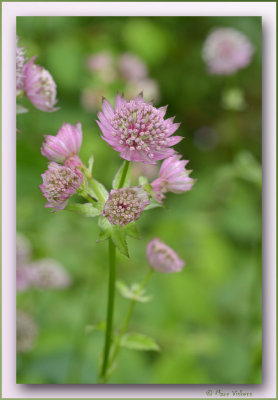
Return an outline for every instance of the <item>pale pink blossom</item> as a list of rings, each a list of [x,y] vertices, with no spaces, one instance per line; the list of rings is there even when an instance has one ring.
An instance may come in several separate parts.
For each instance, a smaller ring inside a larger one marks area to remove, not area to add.
[[[41,289],[63,289],[67,287],[71,284],[72,280],[70,276],[63,266],[58,262],[54,260],[50,259],[40,259],[33,262],[29,267],[32,274],[31,280],[32,286]]]
[[[81,185],[83,180],[83,176],[81,172],[77,168],[74,170],[68,167],[60,165],[54,162],[50,162],[48,166],[48,170],[42,175],[43,182],[40,186],[41,191],[48,201],[45,207],[54,208],[54,211],[58,211],[63,209],[66,207],[68,200],[76,191]]]
[[[148,194],[140,186],[134,187],[124,188],[116,190],[112,190],[109,195],[108,199],[105,204],[102,214],[104,216],[108,219],[110,223],[116,225],[118,224],[122,226],[139,219],[142,212],[147,205],[150,204]]]
[[[130,53],[125,53],[120,56],[118,63],[120,72],[124,79],[128,80],[135,81],[141,80],[147,77],[148,73],[148,72],[147,68],[145,64],[141,59],[134,55]]]
[[[82,142],[82,128],[80,123],[77,123],[76,126],[72,125],[68,123],[64,123],[58,132],[56,136],[48,135],[44,137],[44,141],[41,149],[42,155],[52,161],[63,163],[70,168],[79,167],[82,163],[78,155]]]
[[[176,252],[159,239],[155,238],[148,243],[146,251],[147,258],[152,268],[157,271],[163,273],[173,273],[181,271],[185,265],[184,261],[180,259]]]
[[[53,108],[57,102],[56,95],[56,84],[53,79],[51,75],[46,69],[41,66],[39,66],[34,63],[37,57],[38,56],[34,56],[28,63],[24,65],[23,72],[23,84],[25,93],[28,99],[32,102],[34,106],[40,110],[48,112],[56,111],[59,108]]]
[[[26,59],[25,54],[25,49],[22,47],[18,47],[18,37],[16,37],[16,90],[22,90],[23,88],[23,67]]]
[[[155,199],[160,203],[165,197],[165,193],[170,192],[177,193],[177,194],[185,192],[191,190],[195,180],[189,177],[189,173],[192,171],[187,171],[185,167],[188,162],[187,160],[181,160],[181,155],[177,154],[164,160],[161,166],[159,173],[159,177],[151,183],[152,188]]]
[[[150,103],[144,102],[143,96],[140,94],[132,100],[128,102],[124,97],[117,94],[115,102],[115,111],[108,101],[104,99],[102,105],[102,112],[97,113],[99,120],[97,122],[103,134],[102,138],[115,150],[119,152],[122,158],[129,161],[143,162],[147,164],[156,164],[158,160],[162,160],[171,156],[176,153],[171,147],[182,140],[182,136],[171,136],[179,128],[180,124],[173,122],[174,118],[164,119],[167,107],[156,108]]]
[[[219,28],[211,32],[204,43],[202,55],[208,67],[208,69],[211,74],[222,75],[229,75],[249,65],[254,51],[253,45],[250,41],[244,34],[237,30],[232,28]]]

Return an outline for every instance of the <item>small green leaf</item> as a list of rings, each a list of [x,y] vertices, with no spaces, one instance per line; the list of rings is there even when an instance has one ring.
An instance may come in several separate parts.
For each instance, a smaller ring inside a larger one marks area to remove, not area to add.
[[[127,224],[124,228],[126,235],[136,239],[141,239],[141,237],[137,229],[135,222],[130,222],[132,223]]]
[[[130,163],[126,164],[128,162],[126,161],[125,160],[117,172],[113,180],[112,185],[113,189],[118,189],[120,188],[120,184],[122,179],[123,173],[125,173],[127,167],[127,171],[125,177],[125,178],[121,186],[121,188],[130,186]]]
[[[23,106],[19,104],[16,104],[16,114],[21,114],[29,112],[29,110]]]
[[[140,176],[139,179],[139,185],[143,186],[144,185],[148,185],[148,179],[144,176]]]
[[[92,174],[92,172],[94,160],[94,156],[92,155],[91,155],[88,161],[88,171],[90,174],[91,176]]]
[[[150,210],[154,208],[160,207],[164,207],[163,204],[159,203],[153,199],[150,199],[150,203],[149,205],[145,207],[144,211]]]
[[[155,340],[148,336],[142,334],[132,333],[126,333],[122,338],[121,342],[121,346],[125,348],[134,350],[155,351],[160,351],[160,347],[158,345]]]
[[[151,300],[151,296],[142,296],[145,292],[145,290],[140,289],[140,285],[138,284],[134,284],[129,288],[125,283],[121,281],[117,281],[116,283],[116,287],[120,294],[125,298],[141,302],[147,302]]]
[[[125,232],[123,228],[117,225],[114,225],[111,231],[111,237],[113,242],[120,252],[124,255],[128,257],[129,257],[128,249],[126,240],[126,236]]]
[[[100,215],[101,211],[99,209],[95,208],[93,204],[89,203],[81,204],[77,203],[75,204],[71,204],[67,205],[65,209],[71,211],[73,211],[80,215],[87,217],[95,217],[99,215]]]
[[[98,180],[93,179],[94,185],[96,189],[92,188],[91,189],[92,193],[94,193],[94,197],[99,198],[97,199],[101,200],[96,194],[96,190],[98,190],[102,196],[105,202],[107,201],[109,194],[104,185],[97,181]]]

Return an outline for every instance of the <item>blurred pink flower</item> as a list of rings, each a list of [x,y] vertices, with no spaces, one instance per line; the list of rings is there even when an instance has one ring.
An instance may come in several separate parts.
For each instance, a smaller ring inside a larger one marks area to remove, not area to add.
[[[66,207],[68,200],[76,191],[82,183],[83,179],[83,175],[77,168],[74,170],[65,166],[62,166],[54,162],[50,162],[48,166],[48,170],[42,175],[43,182],[40,186],[41,191],[46,198],[48,202],[45,207],[56,209],[53,211],[58,211],[63,209]]]
[[[184,268],[185,262],[178,257],[177,253],[163,242],[156,237],[149,242],[147,246],[146,253],[148,260],[152,268],[159,272],[164,273],[172,273],[179,272]]]
[[[104,216],[108,219],[111,224],[118,224],[122,226],[139,219],[142,212],[145,207],[150,203],[148,195],[140,186],[136,187],[124,188],[116,190],[112,190],[109,195],[108,199],[105,204],[102,214]]]
[[[169,192],[177,193],[182,193],[191,190],[195,180],[189,177],[189,174],[191,171],[186,170],[185,167],[188,162],[187,160],[180,160],[182,155],[175,155],[170,157],[163,161],[159,173],[159,177],[153,181],[151,185],[154,192],[154,197],[158,202],[162,202],[165,197],[164,193]]]
[[[254,50],[253,46],[249,40],[245,35],[233,28],[218,28],[211,32],[205,41],[203,48],[203,58],[206,63],[211,74],[222,75],[229,75],[234,73],[238,70],[248,66],[251,60]]]
[[[43,144],[41,149],[42,155],[52,161],[63,163],[68,167],[73,168],[81,165],[82,163],[78,156],[79,151],[82,143],[82,128],[80,123],[77,123],[76,126],[72,125],[68,123],[64,123],[58,132],[56,136],[48,135],[44,137],[45,140]]]
[[[36,323],[32,317],[27,313],[18,309],[16,312],[16,348],[17,352],[24,352],[29,351],[33,348],[36,337],[38,333],[38,328]]]
[[[18,37],[16,37],[16,90],[22,90],[23,88],[23,68],[26,58],[24,52],[25,54],[25,52],[24,48],[20,47],[18,47]]]
[[[30,269],[32,274],[31,279],[32,286],[41,289],[62,289],[67,287],[71,284],[72,280],[70,276],[63,266],[55,260],[49,259],[40,259],[35,261],[30,265]]]
[[[54,108],[54,106],[57,102],[56,95],[56,85],[51,74],[47,70],[42,67],[35,64],[34,63],[37,57],[36,55],[24,66],[23,71],[23,84],[25,93],[28,98],[33,104],[37,108],[42,111],[51,112],[58,110],[58,108]]]
[[[158,84],[156,80],[154,79],[148,78],[144,78],[144,79],[136,81],[132,81],[128,82],[126,90],[127,94],[127,97],[132,98],[139,92],[141,91],[144,93],[144,97],[146,101],[156,101],[160,98],[160,94]]]
[[[150,179],[154,179],[157,176],[159,168],[157,165],[153,165],[141,163],[134,163],[132,166],[131,172],[131,176],[133,180],[135,180],[139,178],[140,176],[144,176],[150,180]]]
[[[143,61],[141,59],[130,53],[125,53],[120,56],[118,63],[120,72],[124,79],[134,81],[141,80],[147,77],[148,73],[147,67]]]
[[[174,118],[164,119],[167,107],[162,107],[157,109],[149,103],[144,102],[143,96],[140,94],[128,103],[125,98],[117,94],[115,102],[115,111],[109,102],[104,98],[102,105],[102,111],[98,113],[99,120],[97,122],[103,134],[103,138],[114,150],[118,151],[123,159],[130,161],[143,162],[147,164],[156,164],[158,160],[162,160],[176,153],[171,147],[182,140],[182,136],[171,136],[181,125],[177,123],[173,123]]]
[[[87,66],[89,70],[95,74],[97,74],[99,78],[103,81],[107,83],[111,83],[112,82],[116,79],[116,74],[117,76],[113,63],[113,58],[112,54],[106,51],[96,53],[90,56],[87,61]]]

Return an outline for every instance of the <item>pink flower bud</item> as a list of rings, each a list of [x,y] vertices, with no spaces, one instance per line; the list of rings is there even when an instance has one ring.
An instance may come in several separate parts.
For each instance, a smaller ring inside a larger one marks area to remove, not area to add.
[[[165,197],[164,193],[168,192],[179,193],[185,192],[191,190],[195,180],[189,177],[190,171],[186,170],[185,167],[188,162],[187,160],[180,160],[182,155],[175,155],[170,157],[163,161],[160,169],[159,176],[156,180],[153,181],[151,185],[154,192],[154,197],[158,202],[162,202]]]
[[[104,216],[108,219],[110,223],[115,225],[118,224],[122,226],[139,219],[142,212],[145,207],[150,203],[149,198],[147,192],[140,187],[131,187],[129,188],[124,188],[116,190],[112,190],[109,195],[109,197],[105,204],[102,214]]]
[[[54,106],[57,102],[56,95],[56,85],[51,74],[47,70],[42,67],[35,64],[34,63],[37,57],[36,55],[24,66],[23,71],[23,82],[24,90],[28,99],[32,102],[34,106],[40,110],[48,112],[56,111],[59,108],[54,108]]]
[[[130,161],[142,162],[148,164],[156,164],[158,160],[166,159],[176,153],[171,147],[181,141],[183,137],[177,136],[171,136],[181,125],[177,123],[172,123],[174,118],[164,119],[166,108],[162,107],[158,109],[153,107],[151,103],[145,103],[142,94],[137,96],[132,100],[127,102],[125,98],[121,97],[117,93],[115,103],[115,111],[108,101],[104,99],[102,105],[102,112],[97,113],[99,120],[97,122],[103,134],[103,138],[114,150],[118,151],[123,159]]]
[[[68,123],[64,123],[58,132],[57,136],[47,135],[43,138],[45,139],[41,149],[42,155],[48,158],[49,160],[57,162],[62,163],[70,168],[78,167],[82,164],[78,156],[82,141],[82,128],[80,122],[75,126]]]
[[[164,243],[157,238],[154,238],[148,243],[146,252],[147,258],[152,268],[162,273],[171,273],[180,272],[183,268],[185,266],[185,262],[179,258],[176,252]]]
[[[77,169],[73,170],[65,166],[62,166],[54,162],[51,162],[48,167],[48,170],[42,175],[43,183],[40,187],[41,191],[48,201],[48,202],[44,207],[53,208],[57,211],[64,209],[66,207],[68,200],[76,191],[81,185],[83,180],[83,176],[81,172]]]

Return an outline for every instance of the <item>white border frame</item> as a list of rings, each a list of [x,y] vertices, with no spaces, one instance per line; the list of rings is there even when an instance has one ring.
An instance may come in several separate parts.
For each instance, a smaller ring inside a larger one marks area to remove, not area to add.
[[[2,398],[9,398],[164,398],[217,398],[215,391],[219,389],[233,397],[232,389],[252,393],[252,398],[276,398],[276,226],[276,100],[275,92],[276,82],[276,2],[164,2],[160,3],[142,2],[70,2],[3,2],[2,8],[2,131],[2,266]],[[263,383],[259,385],[111,385],[107,386],[95,385],[26,385],[16,384],[15,351],[15,269],[15,235],[16,229],[15,212],[16,206],[15,177],[15,135],[16,129],[15,112],[15,81],[14,66],[16,23],[16,16],[45,16],[53,16],[227,16],[262,16],[263,26]],[[212,395],[206,394],[211,389]]]

